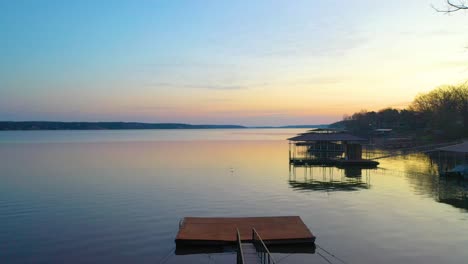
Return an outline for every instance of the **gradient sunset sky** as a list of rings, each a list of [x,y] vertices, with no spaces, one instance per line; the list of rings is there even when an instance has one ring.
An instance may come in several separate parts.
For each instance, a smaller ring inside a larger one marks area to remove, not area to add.
[[[14,1],[0,0],[0,120],[106,121],[177,122],[200,124],[284,125],[291,124],[322,124],[340,120],[344,114],[351,114],[362,109],[377,110],[386,107],[404,107],[418,94],[444,84],[455,84],[468,80],[468,11],[447,15],[435,12],[431,5],[444,7],[444,0],[413,0],[377,1],[373,0],[243,1],[59,1]]]

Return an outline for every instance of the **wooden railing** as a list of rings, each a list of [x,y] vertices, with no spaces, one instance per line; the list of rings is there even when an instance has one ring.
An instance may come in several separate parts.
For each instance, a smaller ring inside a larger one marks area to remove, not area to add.
[[[275,262],[272,256],[261,237],[255,229],[256,228],[252,228],[252,240],[253,244],[255,247],[258,255],[262,264],[275,264]]]
[[[244,256],[242,248],[242,243],[240,233],[238,229],[237,230],[237,235],[236,233],[237,241],[237,264],[244,264]]]

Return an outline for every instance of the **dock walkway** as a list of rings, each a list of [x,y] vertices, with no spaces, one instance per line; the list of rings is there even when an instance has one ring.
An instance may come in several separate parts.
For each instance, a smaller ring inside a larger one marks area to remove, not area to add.
[[[253,243],[242,243],[242,248],[244,264],[256,264],[260,263],[260,259],[259,258],[255,247]]]

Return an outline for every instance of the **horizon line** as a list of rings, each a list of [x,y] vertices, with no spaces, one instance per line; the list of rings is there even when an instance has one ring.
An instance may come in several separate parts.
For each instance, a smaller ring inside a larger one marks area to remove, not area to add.
[[[54,123],[71,124],[75,123],[92,124],[108,124],[112,123],[129,124],[152,125],[177,125],[200,126],[236,126],[248,128],[267,128],[298,127],[298,128],[305,127],[311,127],[328,126],[334,123],[342,121],[342,120],[334,122],[329,123],[315,124],[293,124],[271,125],[255,125],[233,124],[207,123],[195,123],[173,122],[151,122],[129,121],[70,121],[32,120],[23,120],[19,121],[5,120],[0,120],[0,124],[3,123]]]

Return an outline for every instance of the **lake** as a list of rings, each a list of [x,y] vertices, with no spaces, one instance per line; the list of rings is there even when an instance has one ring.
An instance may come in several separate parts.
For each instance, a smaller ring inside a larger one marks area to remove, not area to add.
[[[378,169],[350,172],[334,168],[293,168],[289,167],[287,138],[295,135],[305,129],[234,129],[230,130],[133,130],[111,131],[22,131],[0,132],[0,263],[235,263],[235,253],[184,255],[174,255],[174,242],[180,219],[185,216],[258,216],[299,215],[317,238],[317,254],[273,254],[277,261],[283,263],[342,263],[326,254],[321,248],[334,254],[347,263],[465,263],[468,258],[468,227],[467,182],[440,180],[435,166],[425,154],[418,154],[381,159]]]

